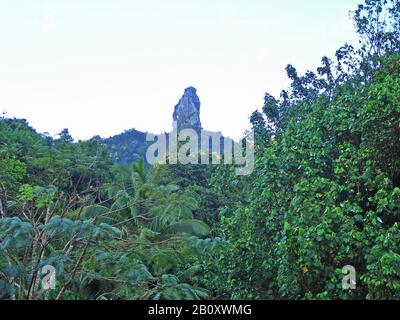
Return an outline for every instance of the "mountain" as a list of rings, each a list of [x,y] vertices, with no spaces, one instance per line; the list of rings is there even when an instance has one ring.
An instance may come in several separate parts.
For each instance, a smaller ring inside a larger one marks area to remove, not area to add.
[[[130,164],[138,161],[143,157],[145,157],[147,148],[150,144],[146,140],[146,133],[134,129],[130,129],[123,132],[123,133],[104,139],[100,137],[96,137],[93,139],[100,141],[107,146],[107,148],[111,157],[116,163],[125,164]]]
[[[146,141],[146,133],[133,129],[124,131],[123,133],[105,139],[98,136],[94,137],[95,140],[100,141],[107,146],[107,148],[113,160],[118,163],[123,164],[130,164],[144,158],[148,147],[152,143]],[[197,90],[193,87],[189,87],[184,90],[183,95],[174,109],[173,116],[173,124],[179,130],[187,128],[191,128],[199,132],[202,128],[200,117],[200,111],[201,105],[200,100],[197,94]]]
[[[193,87],[190,87],[185,89],[183,97],[180,99],[179,103],[175,106],[173,115],[174,127],[177,126],[178,131],[183,129],[190,128],[200,131],[202,128],[200,117],[200,100],[197,94],[197,90]]]

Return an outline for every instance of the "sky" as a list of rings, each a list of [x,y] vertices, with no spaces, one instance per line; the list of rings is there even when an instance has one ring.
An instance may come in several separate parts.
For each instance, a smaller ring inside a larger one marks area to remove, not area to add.
[[[201,102],[201,118],[204,129],[223,132],[228,137],[239,138],[249,126],[249,118],[253,111],[262,108],[264,95],[268,92],[277,95],[289,85],[285,72],[285,66],[291,63],[301,72],[319,67],[322,56],[334,57],[335,51],[346,42],[357,45],[357,37],[348,14],[361,0],[155,0],[0,0],[0,109],[7,112],[6,117],[26,118],[35,129],[55,135],[67,127],[75,139],[88,139],[96,135],[107,137],[132,128],[146,132],[159,133],[171,130],[173,109],[183,94],[185,87],[196,86]]]

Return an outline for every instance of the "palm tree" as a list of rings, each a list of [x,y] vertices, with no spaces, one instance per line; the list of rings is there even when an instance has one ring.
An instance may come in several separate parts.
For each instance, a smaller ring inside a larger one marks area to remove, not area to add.
[[[149,229],[162,235],[167,235],[179,233],[185,233],[202,237],[209,235],[209,227],[199,220],[194,219],[193,212],[197,208],[198,204],[194,195],[186,191],[182,191],[178,186],[172,184],[162,185],[158,184],[153,177],[145,168],[144,159],[139,162],[132,164],[131,168],[119,165],[115,167],[114,171],[117,181],[107,187],[109,195],[113,200],[112,210],[118,213],[113,218],[117,221],[127,221],[131,222],[130,227],[141,232],[145,229]]]
[[[114,170],[117,181],[107,187],[109,195],[113,200],[111,217],[116,225],[124,225],[127,238],[134,239],[134,245],[127,248],[125,254],[129,251],[129,256],[142,262],[138,264],[126,266],[128,277],[126,285],[122,286],[121,290],[130,290],[129,279],[134,279],[140,288],[139,292],[146,293],[139,298],[152,299],[167,298],[198,299],[207,297],[207,291],[203,289],[194,287],[187,283],[189,274],[194,272],[196,268],[186,268],[187,263],[193,259],[193,253],[190,248],[194,239],[206,237],[210,232],[209,227],[201,221],[193,219],[193,211],[197,209],[198,204],[194,196],[190,193],[172,184],[160,184],[157,180],[157,175],[152,175],[157,168],[146,170],[143,159],[138,163],[134,163],[131,168],[124,166],[116,166]]]

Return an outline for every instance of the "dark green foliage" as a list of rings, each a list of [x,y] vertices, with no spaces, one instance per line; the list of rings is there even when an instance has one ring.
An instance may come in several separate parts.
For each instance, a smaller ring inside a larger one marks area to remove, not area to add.
[[[354,83],[348,83],[339,89],[332,101],[321,98],[310,106],[306,102],[296,106],[297,116],[308,115],[300,121],[296,117],[288,121],[283,132],[275,136],[257,159],[255,174],[245,200],[234,202],[224,210],[222,225],[223,237],[228,241],[222,255],[216,255],[217,269],[223,268],[225,282],[230,290],[226,292],[226,287],[218,293],[221,297],[248,299],[258,298],[269,299],[352,298],[399,299],[400,271],[399,195],[400,109],[400,78],[387,73],[387,68],[400,59],[398,55],[386,60],[384,67],[376,72],[372,83],[354,88]],[[342,275],[340,269],[347,264],[355,266],[358,273],[358,290],[351,292],[343,291],[341,287]],[[230,185],[238,182],[232,177]],[[222,179],[219,184],[226,184],[226,179]]]
[[[157,169],[147,171],[143,160],[129,167],[113,166],[104,145],[95,140],[74,143],[66,129],[55,139],[37,134],[25,121],[1,118],[0,122],[1,150],[0,191],[1,207],[0,230],[0,297],[7,299],[179,299],[198,299],[207,297],[207,290],[193,285],[191,279],[183,276],[191,263],[200,255],[192,239],[206,238],[210,233],[209,227],[201,221],[194,219],[193,212],[199,205],[192,193],[177,186],[157,180]],[[48,292],[41,287],[41,269],[47,265],[55,266],[57,273],[56,289]]]
[[[105,139],[101,139],[100,137],[95,137],[94,139],[101,142],[105,144],[113,160],[120,164],[129,165],[140,160],[141,158],[145,157],[147,149],[150,144],[149,142],[146,142],[146,133],[141,132],[134,129],[125,131],[124,133]]]
[[[275,132],[275,137],[269,141],[257,157],[255,174],[246,198],[225,208],[222,223],[223,238],[227,240],[223,253],[216,255],[215,263],[223,270],[223,280],[229,285],[218,292],[220,297],[248,299],[257,298],[313,299],[365,298],[380,299],[398,299],[400,279],[399,203],[400,109],[400,78],[388,72],[399,60],[399,56],[389,56],[375,73],[368,84],[362,85],[357,82],[349,82],[337,88],[334,99],[330,100],[321,97],[310,105],[305,97],[288,112],[297,116],[288,118],[280,133]],[[358,273],[358,290],[347,292],[341,289],[341,268],[346,265],[354,265]],[[230,185],[238,183],[238,179],[231,176]]]
[[[251,119],[256,136],[256,167],[252,179],[235,177],[229,170],[221,170],[213,177],[214,187],[228,201],[220,210],[222,217],[220,230],[223,240],[222,245],[214,251],[211,263],[206,264],[209,287],[218,298],[237,299],[399,299],[400,270],[399,213],[400,136],[399,25],[400,4],[397,0],[366,1],[353,14],[362,47],[358,51],[347,45],[338,50],[336,64],[325,58],[317,73],[308,71],[304,76],[299,75],[294,67],[289,65],[286,71],[292,82],[290,89],[282,92],[279,100],[266,93],[263,112],[255,112]],[[357,273],[357,291],[342,290],[342,268],[346,265],[355,266]],[[237,185],[241,191],[235,196]]]

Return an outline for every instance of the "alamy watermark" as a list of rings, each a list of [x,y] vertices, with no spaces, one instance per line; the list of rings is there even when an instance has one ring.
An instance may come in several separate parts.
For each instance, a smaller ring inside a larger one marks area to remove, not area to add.
[[[41,275],[45,275],[44,276],[41,281],[42,289],[46,291],[50,290],[54,290],[56,287],[56,268],[50,265],[45,265],[41,270]]]
[[[223,137],[221,133],[210,132],[203,130],[195,130],[190,128],[178,130],[174,123],[174,130],[170,133],[161,134],[159,135],[147,134],[146,139],[147,142],[153,142],[147,150],[146,159],[149,164],[169,164],[196,165],[198,164],[207,165],[211,164],[216,165],[223,164],[236,166],[236,174],[241,176],[253,174],[254,168],[254,133],[250,131],[240,143],[236,142],[229,138]]]
[[[350,265],[346,265],[346,266],[342,268],[342,273],[345,274],[345,275],[342,280],[342,289],[345,290],[356,290],[356,271],[355,267]]]

